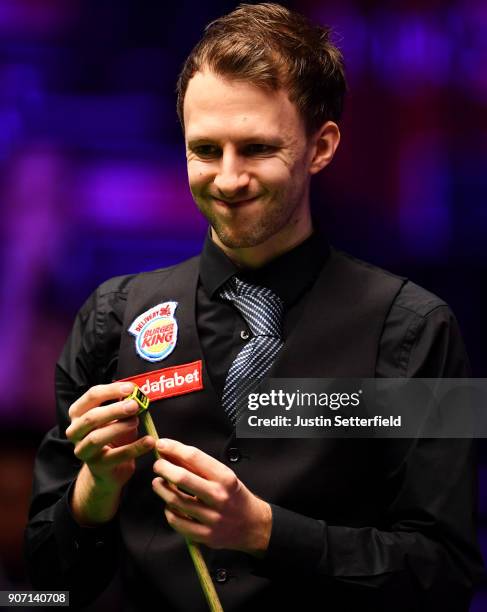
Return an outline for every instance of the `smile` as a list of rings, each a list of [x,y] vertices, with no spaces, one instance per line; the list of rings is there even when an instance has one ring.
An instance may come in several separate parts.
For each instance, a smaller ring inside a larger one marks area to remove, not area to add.
[[[258,199],[258,196],[252,198],[236,201],[235,202],[229,201],[221,200],[213,196],[213,201],[218,205],[222,206],[226,208],[242,208],[252,204]]]

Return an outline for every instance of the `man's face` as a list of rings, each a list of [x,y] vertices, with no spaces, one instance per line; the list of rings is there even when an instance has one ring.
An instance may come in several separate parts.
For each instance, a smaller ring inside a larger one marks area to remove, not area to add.
[[[270,92],[245,82],[226,80],[208,71],[197,73],[189,82],[184,101],[185,136],[189,182],[194,200],[213,228],[213,239],[228,249],[252,247],[269,243],[278,251],[297,242],[297,234],[309,222],[309,187],[311,148],[306,135],[304,125],[294,104],[290,102],[285,90]]]

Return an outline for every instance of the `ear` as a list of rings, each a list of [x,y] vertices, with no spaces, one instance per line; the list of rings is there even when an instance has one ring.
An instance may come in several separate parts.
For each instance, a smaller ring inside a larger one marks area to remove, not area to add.
[[[312,149],[313,155],[310,161],[309,170],[310,174],[316,174],[331,162],[340,141],[340,132],[337,124],[332,121],[326,121],[315,133],[312,137]]]

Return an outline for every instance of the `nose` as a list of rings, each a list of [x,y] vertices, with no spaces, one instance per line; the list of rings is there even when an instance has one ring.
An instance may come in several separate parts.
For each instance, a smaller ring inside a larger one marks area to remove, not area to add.
[[[241,191],[246,189],[250,180],[249,175],[245,167],[244,160],[233,151],[224,151],[220,159],[220,165],[214,179],[214,184],[220,195],[225,198],[232,198],[239,194]]]

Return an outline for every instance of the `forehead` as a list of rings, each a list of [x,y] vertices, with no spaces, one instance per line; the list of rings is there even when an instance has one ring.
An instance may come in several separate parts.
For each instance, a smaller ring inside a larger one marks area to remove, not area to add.
[[[304,125],[296,107],[289,99],[286,90],[269,91],[250,83],[220,77],[209,71],[196,73],[188,83],[184,101],[184,115],[185,135],[187,140],[193,140],[198,138],[231,136],[234,132],[239,135],[245,133],[246,137],[262,135],[276,135],[294,137],[304,134]]]

